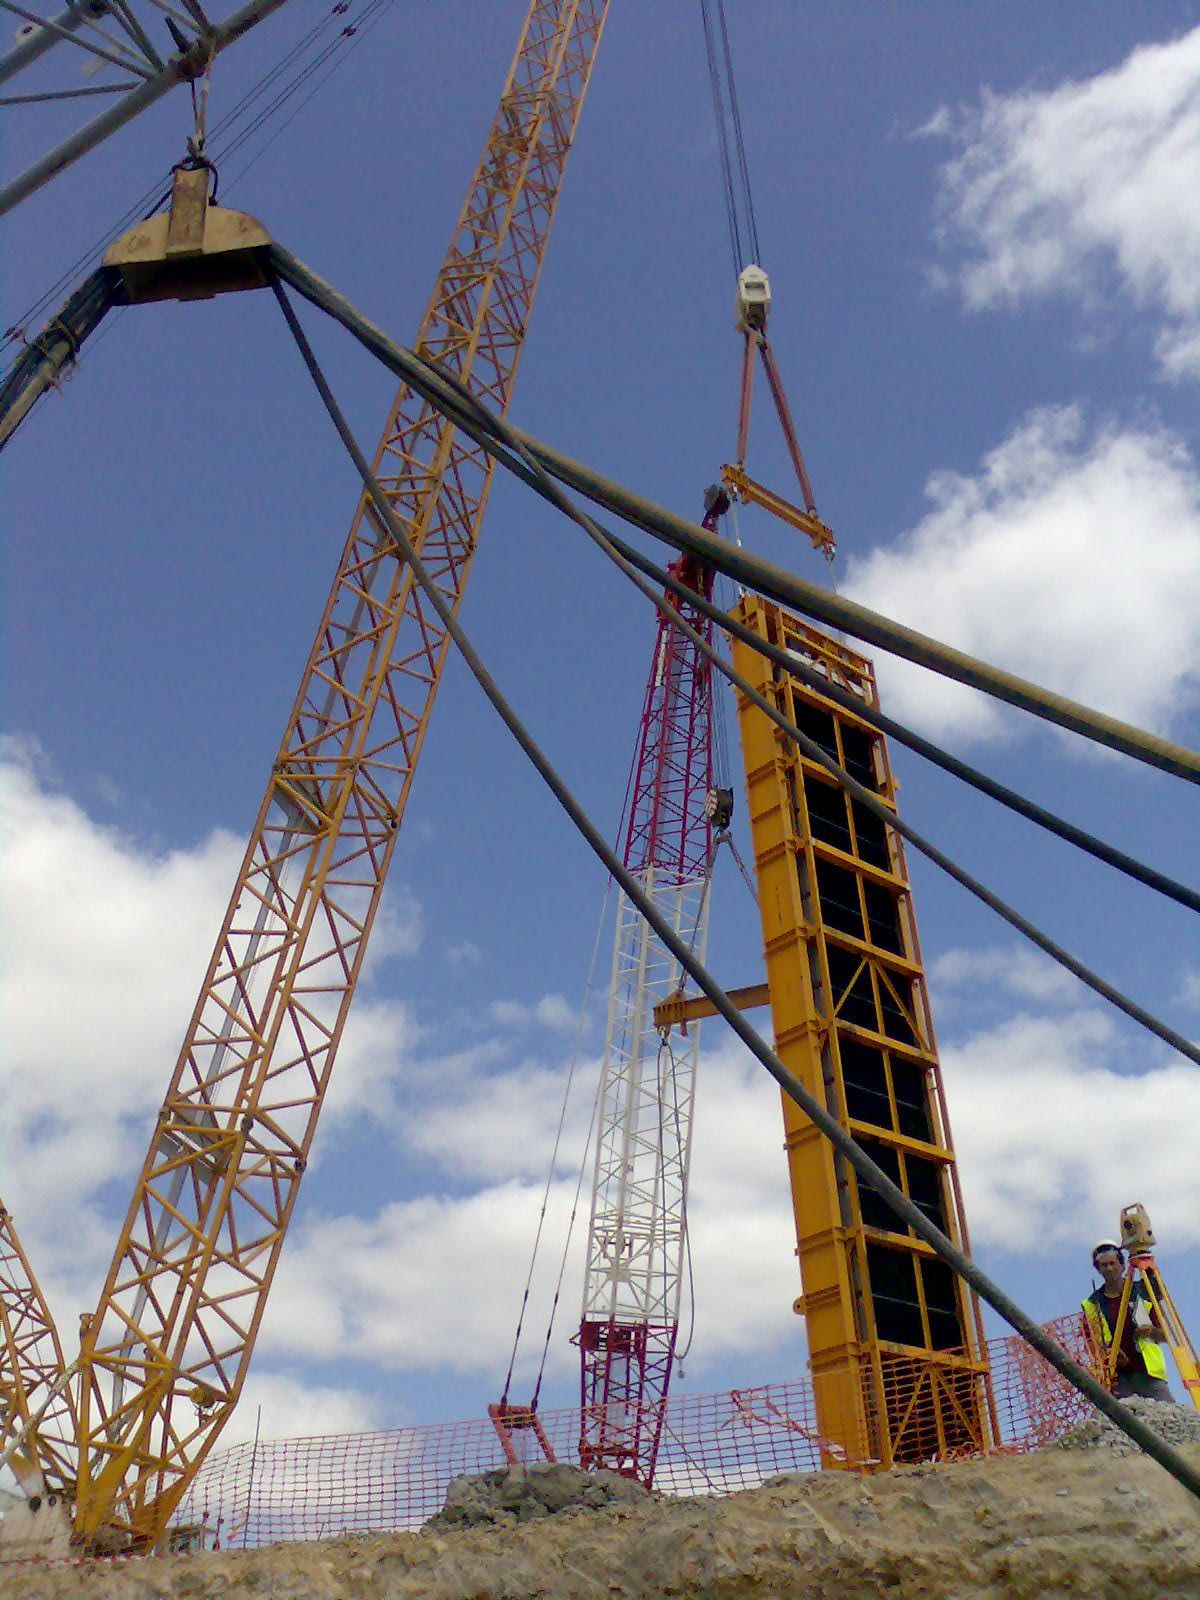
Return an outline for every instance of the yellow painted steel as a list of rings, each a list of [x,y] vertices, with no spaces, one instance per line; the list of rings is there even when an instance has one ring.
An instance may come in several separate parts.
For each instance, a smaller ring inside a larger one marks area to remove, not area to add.
[[[214,952],[95,1313],[82,1319],[76,1540],[87,1547],[153,1547],[238,1399],[304,1168],[448,651],[448,635],[360,502]],[[604,23],[608,0],[533,0],[487,143],[416,343],[501,413],[508,406],[565,166]],[[375,472],[445,597],[457,609],[472,562],[493,470],[487,455],[406,388],[401,388],[375,458]]]
[[[654,1026],[660,1030],[718,1015],[717,1008],[704,996],[687,996],[680,990],[655,1006],[653,1010]],[[770,1004],[767,984],[756,984],[741,988],[727,990],[727,998],[740,1010],[747,1010]]]
[[[6,1460],[27,1492],[72,1493],[76,1474],[76,1420],[73,1400],[67,1388],[63,1354],[51,1313],[31,1268],[9,1211],[0,1203],[0,1460]]]
[[[1200,1359],[1174,1302],[1153,1254],[1147,1249],[1130,1254],[1116,1319],[1108,1348],[1097,1352],[1110,1386],[1115,1381],[1125,1325],[1131,1313],[1132,1292],[1135,1281],[1139,1282],[1165,1336],[1165,1343],[1170,1350],[1189,1401],[1200,1411]]]
[[[722,483],[744,504],[757,505],[798,530],[806,533],[815,548],[831,559],[836,552],[836,540],[832,530],[815,514],[803,510],[749,476],[743,467],[735,464],[727,464],[722,467]]]
[[[776,1051],[784,1063],[954,1241],[965,1245],[965,1225],[901,839],[846,795],[751,703],[739,697],[739,715]],[[784,1123],[803,1292],[795,1307],[805,1315],[818,1418],[827,1466],[881,1467],[984,1446],[996,1435],[979,1310],[973,1296],[914,1234],[902,1227],[785,1095]],[[815,693],[735,639],[734,664],[742,674],[835,759],[894,808],[896,794],[884,739],[870,725]],[[736,610],[742,622],[871,706],[878,702],[869,661],[774,604],[749,595]]]

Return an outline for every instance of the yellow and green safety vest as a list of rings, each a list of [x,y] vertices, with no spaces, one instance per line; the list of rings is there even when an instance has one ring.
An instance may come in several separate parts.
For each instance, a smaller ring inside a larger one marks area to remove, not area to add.
[[[1111,1345],[1113,1332],[1099,1303],[1099,1295],[1103,1293],[1102,1289],[1083,1299],[1082,1306],[1098,1348],[1106,1349]],[[1166,1380],[1167,1376],[1166,1360],[1161,1344],[1156,1340],[1146,1337],[1135,1337],[1136,1346],[1144,1361],[1148,1377]],[[1144,1297],[1131,1292],[1127,1315],[1133,1317],[1136,1299]]]

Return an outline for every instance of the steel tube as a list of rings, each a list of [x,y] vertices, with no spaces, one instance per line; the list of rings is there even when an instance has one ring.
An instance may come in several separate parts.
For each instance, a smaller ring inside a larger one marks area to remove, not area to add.
[[[170,58],[161,72],[155,74],[81,129],[69,136],[0,191],[0,217],[7,213],[50,180],[162,97],[195,70],[197,51],[202,49],[214,56],[284,4],[287,0],[249,0],[236,13],[186,52],[180,52]]]
[[[41,22],[37,29],[0,59],[0,85],[7,81],[17,73],[40,58],[88,19],[80,5],[70,4],[54,19]],[[108,12],[107,0],[97,0],[95,15],[102,15]]]
[[[88,19],[80,13],[71,28],[63,28],[57,20],[44,19],[11,0],[0,0],[0,8],[23,18],[26,22],[36,25],[58,37],[73,43],[79,48],[122,69],[147,78],[151,75],[147,69],[127,55],[123,56],[93,43],[89,40],[76,37],[76,32]]]
[[[286,298],[276,289],[285,316],[332,421],[395,545],[487,698],[579,832],[664,945],[770,1075],[892,1210],[1074,1386],[1185,1488],[1200,1499],[1200,1471],[1111,1394],[1077,1363],[915,1205],[827,1110],[786,1067],[746,1019],[686,943],[677,936],[615,852],[607,844],[502,693],[418,555],[353,436]]]
[[[1194,783],[1200,783],[1199,753],[1059,694],[927,636],[865,606],[823,588],[718,537],[514,427],[513,434],[552,477],[676,549],[693,554],[744,585],[892,653],[1014,705],[1052,723]],[[268,252],[276,272],[302,295],[337,320],[393,372],[441,406],[461,414],[461,401],[428,364],[390,339],[326,282],[278,244]]]

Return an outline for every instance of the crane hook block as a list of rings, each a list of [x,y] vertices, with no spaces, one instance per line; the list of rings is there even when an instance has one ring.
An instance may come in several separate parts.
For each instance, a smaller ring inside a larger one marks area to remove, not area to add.
[[[738,332],[764,331],[771,302],[770,284],[767,275],[759,266],[752,264],[745,267],[738,277],[735,304],[735,322]]]
[[[104,264],[120,271],[130,303],[170,299],[186,300],[211,298],[217,294],[262,287],[268,282],[263,258],[272,240],[263,225],[248,214],[209,204],[209,168],[183,166],[175,171],[170,209],[142,221],[115,241],[104,256]]]

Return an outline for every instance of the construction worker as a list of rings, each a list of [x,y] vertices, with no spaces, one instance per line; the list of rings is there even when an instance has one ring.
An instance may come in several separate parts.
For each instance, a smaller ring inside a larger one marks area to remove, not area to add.
[[[1160,1345],[1167,1339],[1140,1281],[1131,1283],[1128,1307],[1117,1357],[1114,1391],[1118,1398],[1140,1397],[1173,1403],[1173,1397],[1166,1376],[1166,1360]],[[1103,1280],[1101,1287],[1084,1299],[1081,1305],[1097,1350],[1108,1353],[1114,1335],[1124,1286],[1125,1260],[1121,1244],[1105,1238],[1093,1246],[1092,1264]]]

